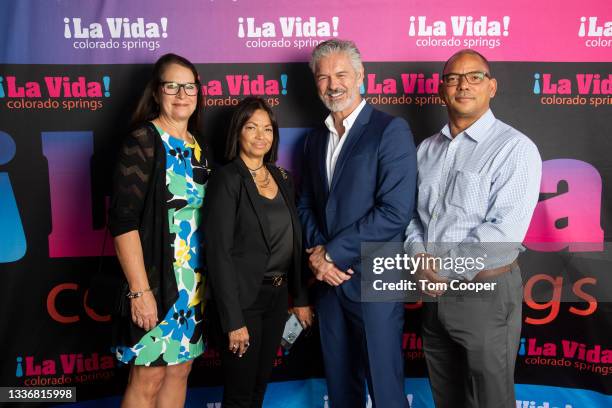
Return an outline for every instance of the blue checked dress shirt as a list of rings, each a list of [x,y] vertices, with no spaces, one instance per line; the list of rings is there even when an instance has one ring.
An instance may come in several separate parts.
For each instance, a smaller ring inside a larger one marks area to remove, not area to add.
[[[448,124],[438,133],[424,140],[417,148],[418,174],[418,192],[416,213],[407,228],[404,248],[409,257],[421,252],[443,257],[482,257],[486,270],[510,264],[524,248],[521,244],[527,231],[539,194],[542,164],[538,149],[530,139],[515,129],[499,120],[488,110],[481,118],[453,139]],[[441,276],[453,279],[471,280],[480,270],[467,271],[459,275],[454,270],[444,269],[437,271]]]

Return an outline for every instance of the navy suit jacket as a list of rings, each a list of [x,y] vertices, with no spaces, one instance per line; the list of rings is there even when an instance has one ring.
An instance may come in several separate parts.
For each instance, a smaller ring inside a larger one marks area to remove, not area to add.
[[[341,286],[347,296],[356,301],[360,300],[361,261],[361,242],[403,241],[405,230],[412,216],[416,194],[416,151],[411,130],[406,122],[375,109],[366,103],[349,132],[336,163],[332,183],[329,189],[325,164],[329,132],[324,126],[309,134],[305,141],[301,193],[298,205],[298,211],[304,234],[305,248],[323,244],[338,268],[345,271],[351,267],[356,274]]]

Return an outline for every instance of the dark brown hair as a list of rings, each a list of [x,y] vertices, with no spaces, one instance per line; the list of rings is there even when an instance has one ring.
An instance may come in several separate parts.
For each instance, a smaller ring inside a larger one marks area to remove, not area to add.
[[[194,65],[190,61],[185,58],[175,54],[169,53],[160,57],[155,64],[151,78],[147,84],[134,113],[131,122],[133,127],[141,126],[144,122],[152,120],[159,116],[160,110],[159,104],[155,99],[155,95],[159,95],[163,74],[169,65],[176,64],[182,66],[188,69],[193,73],[198,91],[197,98],[196,107],[188,122],[188,130],[194,134],[198,131],[200,124],[200,119],[203,102],[200,94],[201,84],[198,73]]]
[[[277,122],[273,112],[265,100],[259,97],[250,96],[243,99],[237,106],[231,120],[228,136],[226,142],[225,159],[230,161],[239,156],[240,150],[240,146],[239,141],[242,129],[245,124],[251,117],[256,110],[264,110],[268,115],[272,124],[273,130],[273,138],[272,145],[268,153],[264,157],[264,162],[274,164],[278,158],[279,130]]]

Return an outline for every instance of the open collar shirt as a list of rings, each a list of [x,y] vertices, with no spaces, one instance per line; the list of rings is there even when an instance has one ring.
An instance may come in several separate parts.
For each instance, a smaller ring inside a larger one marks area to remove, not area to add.
[[[345,129],[344,133],[341,138],[335,127],[333,117],[331,112],[327,117],[324,122],[329,131],[326,159],[326,166],[328,185],[328,189],[331,188],[333,177],[335,167],[339,156],[346,139],[359,114],[362,110],[366,103],[367,102],[363,99],[359,105],[343,120],[343,125]]]

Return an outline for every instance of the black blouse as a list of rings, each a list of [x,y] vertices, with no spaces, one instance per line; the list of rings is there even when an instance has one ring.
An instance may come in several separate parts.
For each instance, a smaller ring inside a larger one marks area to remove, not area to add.
[[[293,228],[290,213],[279,187],[279,191],[273,199],[269,199],[265,197],[261,196],[261,200],[269,222],[270,241],[271,251],[266,270],[264,276],[272,277],[274,276],[287,275],[293,259]]]

